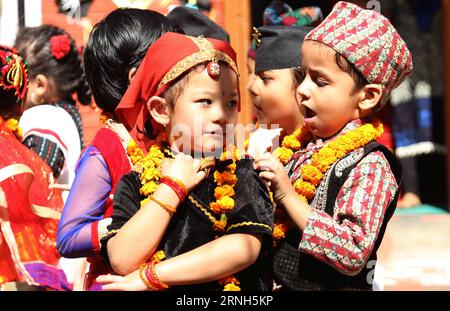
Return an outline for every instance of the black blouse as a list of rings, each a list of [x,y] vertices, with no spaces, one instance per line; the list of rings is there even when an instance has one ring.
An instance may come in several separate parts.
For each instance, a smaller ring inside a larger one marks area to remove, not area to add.
[[[228,219],[224,234],[243,233],[261,236],[263,242],[259,258],[253,265],[236,274],[242,290],[271,290],[272,286],[270,271],[269,253],[271,249],[272,241],[273,219],[272,206],[266,186],[253,169],[252,160],[244,159],[237,161],[236,173],[238,181],[235,187],[235,208],[227,215]],[[215,215],[209,207],[210,202],[215,201],[214,194],[216,186],[213,175],[214,170],[221,170],[220,164],[212,169],[209,175],[197,188],[193,190],[179,206],[170,223],[158,248],[165,252],[166,258],[170,258],[192,250],[215,239],[217,233],[213,228],[213,224],[207,213],[214,216],[218,220],[221,215]],[[139,192],[141,185],[138,173],[132,172],[123,176],[117,186],[114,197],[114,210],[112,223],[108,226],[109,234],[101,240],[103,256],[107,259],[106,243],[140,208],[140,201],[145,198]],[[223,290],[222,286],[216,281],[208,283],[185,286],[172,287],[171,289],[180,290]]]

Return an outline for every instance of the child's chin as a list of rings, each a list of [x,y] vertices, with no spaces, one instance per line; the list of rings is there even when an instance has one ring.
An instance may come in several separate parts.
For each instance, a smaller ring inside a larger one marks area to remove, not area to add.
[[[203,147],[203,155],[206,157],[213,156],[218,157],[222,154],[224,150],[226,150],[225,146],[223,146],[219,144],[209,144],[211,145],[205,144]]]

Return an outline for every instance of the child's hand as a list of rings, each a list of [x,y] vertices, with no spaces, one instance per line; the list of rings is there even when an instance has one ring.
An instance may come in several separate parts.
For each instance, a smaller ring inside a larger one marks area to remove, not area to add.
[[[179,180],[187,187],[189,193],[196,186],[205,178],[206,174],[204,171],[200,170],[201,165],[201,161],[199,159],[195,159],[191,156],[180,153],[175,156],[174,160],[167,161],[164,165],[162,169],[162,174]]]
[[[259,176],[269,184],[270,189],[273,193],[274,202],[278,204],[282,202],[289,192],[294,191],[290,180],[283,166],[279,160],[274,157],[271,153],[266,152],[257,158],[255,158],[253,166],[255,170],[260,170]]]
[[[139,270],[136,270],[125,276],[115,275],[111,274],[105,275],[101,275],[95,280],[102,285],[102,290],[109,291],[145,291],[149,289],[145,285],[140,278],[139,274]]]

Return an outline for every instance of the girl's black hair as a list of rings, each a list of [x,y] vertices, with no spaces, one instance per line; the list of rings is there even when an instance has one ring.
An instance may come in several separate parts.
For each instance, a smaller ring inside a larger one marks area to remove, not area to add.
[[[59,96],[62,98],[70,97],[76,91],[78,100],[82,104],[90,104],[92,94],[86,80],[81,56],[72,37],[67,32],[60,28],[52,25],[42,25],[37,27],[26,27],[21,29],[16,37],[15,46],[24,58],[28,64],[28,70],[30,79],[35,78],[38,74],[42,74],[53,81]],[[51,51],[50,39],[56,35],[67,35],[70,41],[70,51],[63,57],[56,60]]]
[[[128,75],[131,68],[137,68],[145,56],[148,49],[161,35],[167,32],[182,32],[179,27],[171,22],[163,15],[156,11],[126,8],[119,8],[112,12],[94,26],[84,50],[84,61],[87,80],[91,87],[96,104],[102,109],[107,112],[113,113],[129,85]]]

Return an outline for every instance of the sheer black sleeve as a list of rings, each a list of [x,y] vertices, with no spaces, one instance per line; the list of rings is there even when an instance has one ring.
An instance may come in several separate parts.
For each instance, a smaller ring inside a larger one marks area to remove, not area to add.
[[[106,246],[109,239],[115,235],[118,231],[140,208],[140,202],[143,198],[140,193],[141,184],[139,174],[134,171],[123,176],[118,183],[115,190],[113,204],[113,212],[111,224],[107,227],[108,231],[107,235],[101,240],[101,250],[102,256],[106,259],[108,259],[107,250]]]

